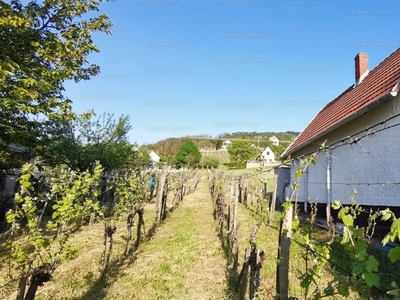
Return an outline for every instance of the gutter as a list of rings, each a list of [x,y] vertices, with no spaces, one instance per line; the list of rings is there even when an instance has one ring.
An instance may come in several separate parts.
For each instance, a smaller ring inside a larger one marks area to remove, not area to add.
[[[400,80],[397,83],[389,93],[379,98],[373,102],[362,108],[338,123],[330,127],[311,139],[295,148],[289,153],[283,153],[281,158],[287,158],[291,154],[300,149],[303,148],[318,139],[332,131],[338,128],[351,121],[357,117],[382,104],[393,98],[397,95],[400,90]]]

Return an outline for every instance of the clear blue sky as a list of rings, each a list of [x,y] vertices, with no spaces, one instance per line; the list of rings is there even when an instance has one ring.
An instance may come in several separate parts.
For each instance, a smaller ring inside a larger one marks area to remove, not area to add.
[[[359,51],[369,55],[369,68],[373,68],[400,46],[399,33],[400,5],[398,1],[330,1],[206,0],[202,1],[182,0],[118,0],[101,5],[102,12],[108,14],[114,25],[112,35],[94,34],[94,40],[102,52],[89,55],[89,62],[98,64],[101,68],[101,75],[86,82],[67,83],[66,95],[72,99],[74,110],[79,113],[93,109],[99,114],[105,112],[112,113],[116,116],[129,115],[132,128],[129,134],[130,142],[139,144],[152,143],[170,137],[207,134],[214,136],[225,132],[302,131],[320,109],[354,83],[354,57]]]

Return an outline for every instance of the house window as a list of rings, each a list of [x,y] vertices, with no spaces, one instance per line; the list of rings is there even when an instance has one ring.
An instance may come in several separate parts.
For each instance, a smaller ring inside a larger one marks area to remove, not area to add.
[[[267,151],[266,155],[270,155],[269,151]]]

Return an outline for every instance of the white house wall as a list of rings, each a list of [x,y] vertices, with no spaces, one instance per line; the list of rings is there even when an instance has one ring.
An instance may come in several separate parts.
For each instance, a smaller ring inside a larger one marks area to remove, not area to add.
[[[300,187],[299,194],[299,201],[309,200],[324,203],[339,200],[345,204],[349,204],[353,190],[358,191],[355,200],[358,204],[375,206],[400,206],[400,126],[396,126],[400,121],[400,107],[400,100],[397,96],[341,127],[335,130],[296,153],[292,154],[293,158],[316,150],[326,140],[326,145],[331,145],[330,154],[323,153],[319,154],[316,166],[310,165],[307,176],[307,183],[303,179],[302,184],[307,186]],[[331,192],[330,199],[328,199],[327,178],[328,155],[331,159]],[[382,124],[353,137],[353,140],[345,140],[346,144],[334,143],[381,122]],[[294,171],[298,163],[293,163],[291,169],[291,181],[295,181]],[[350,144],[358,137],[362,137],[369,134],[356,143]],[[394,116],[392,120],[384,121]]]

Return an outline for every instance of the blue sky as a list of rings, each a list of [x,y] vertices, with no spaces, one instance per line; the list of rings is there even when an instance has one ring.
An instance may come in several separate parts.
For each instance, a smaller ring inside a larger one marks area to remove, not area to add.
[[[209,0],[200,1],[184,0],[118,0],[102,4],[101,11],[109,16],[114,24],[111,35],[95,34],[93,39],[102,52],[89,55],[89,62],[100,65],[101,73],[97,78],[76,84],[71,82],[66,84],[66,95],[73,100],[74,110],[79,114],[93,108],[98,114],[111,113],[117,117],[129,114],[132,128],[129,134],[130,142],[139,144],[152,143],[170,137],[208,134],[212,136],[227,132],[302,131],[320,109],[354,83],[354,57],[359,51],[369,55],[369,68],[372,69],[400,46],[399,27],[400,6],[398,1],[327,1]]]

